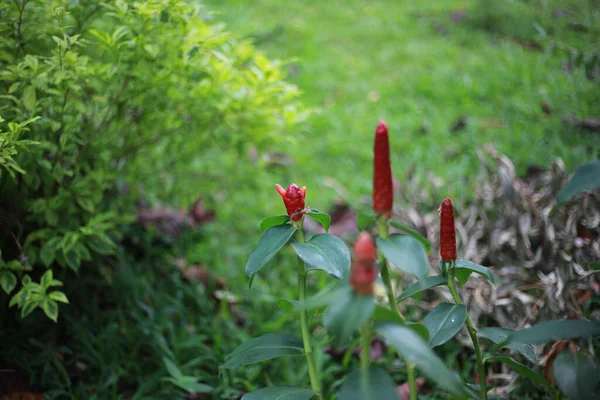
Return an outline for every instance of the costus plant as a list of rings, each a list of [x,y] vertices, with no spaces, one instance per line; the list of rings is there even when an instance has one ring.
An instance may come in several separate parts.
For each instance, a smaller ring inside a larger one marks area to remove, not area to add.
[[[411,400],[417,399],[416,376],[419,372],[440,390],[454,399],[488,399],[487,370],[491,364],[502,363],[547,392],[550,397],[573,399],[593,398],[598,394],[595,384],[587,392],[576,385],[590,375],[598,382],[598,370],[595,363],[584,354],[562,354],[556,359],[554,376],[558,389],[531,367],[521,362],[536,363],[536,352],[534,346],[562,339],[573,339],[600,335],[600,322],[585,320],[548,321],[520,330],[512,330],[499,327],[475,327],[458,290],[475,274],[480,275],[493,285],[497,282],[490,268],[457,257],[454,211],[451,199],[445,199],[440,205],[440,275],[430,275],[429,257],[432,247],[428,240],[394,219],[394,204],[388,128],[382,120],[376,128],[374,141],[373,210],[358,213],[357,226],[361,232],[350,250],[341,239],[328,233],[331,217],[305,205],[306,189],[291,183],[285,191],[281,185],[275,185],[284,202],[286,214],[269,217],[260,224],[261,236],[245,267],[250,283],[264,266],[276,267],[269,262],[286,247],[291,248],[297,260],[297,299],[279,300],[279,307],[299,318],[300,334],[270,333],[248,340],[225,358],[222,369],[231,369],[284,356],[304,356],[308,376],[306,382],[291,386],[286,382],[277,382],[272,386],[247,393],[242,398],[246,400],[269,399],[284,399],[399,400],[397,385],[389,374],[391,367],[371,365],[370,354],[372,339],[379,337],[404,360],[400,367],[406,374]],[[319,314],[320,310],[324,327],[333,347],[347,346],[354,340],[360,340],[360,366],[349,372],[339,387],[323,387],[314,354],[324,352],[315,343],[308,319],[308,312]],[[460,375],[448,367],[437,355],[434,348],[452,340],[464,326],[471,339],[478,378]],[[454,302],[441,302],[420,320],[413,319],[415,314],[405,303],[402,314],[398,304],[436,287],[447,287]],[[334,287],[315,294],[316,289],[307,285],[307,275],[316,269],[326,271],[335,282]],[[312,218],[322,225],[325,233],[306,236],[303,224],[306,218]],[[581,370],[580,365],[593,366],[593,374]],[[397,296],[394,291],[404,286],[401,281],[410,284]],[[390,234],[390,225],[403,233]]]

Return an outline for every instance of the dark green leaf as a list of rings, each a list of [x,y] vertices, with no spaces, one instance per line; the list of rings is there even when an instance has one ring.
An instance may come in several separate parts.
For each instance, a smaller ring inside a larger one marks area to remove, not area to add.
[[[267,334],[247,341],[239,346],[230,354],[225,358],[225,362],[221,368],[233,368],[245,365],[259,362],[287,355],[298,355],[303,354],[303,345],[302,340],[292,335],[284,333],[276,333],[272,334]]]
[[[206,393],[211,393],[215,389],[208,385],[198,382],[198,378],[190,376],[183,376],[178,379],[172,378],[168,379],[170,382],[191,394]]]
[[[338,299],[345,299],[353,289],[348,285],[342,282],[339,286],[332,290],[325,291],[310,298],[302,302],[298,302],[295,306],[298,310],[310,310],[319,308],[325,306],[327,306],[332,303],[339,301]]]
[[[314,235],[307,243],[291,243],[300,258],[307,263],[307,270],[320,269],[339,279],[346,275],[350,267],[351,262],[349,249],[342,240],[333,235],[327,234]]]
[[[591,400],[600,398],[600,369],[596,361],[581,354],[573,354],[565,352],[559,355],[555,360],[553,366],[553,375],[556,382],[562,393],[570,400]]]
[[[363,386],[362,373],[360,369],[355,370],[347,376],[337,394],[337,399],[350,400],[400,400],[396,387],[394,382],[387,372],[380,368],[375,366],[371,366],[368,371],[367,380]]]
[[[424,279],[427,273],[429,265],[427,255],[424,248],[420,242],[410,236],[394,234],[387,240],[380,237],[377,238],[377,245],[379,249],[388,261],[394,266],[406,272],[417,276],[419,280]]]
[[[444,343],[453,338],[463,325],[465,322],[467,315],[467,310],[464,305],[460,305],[448,303],[440,303],[437,307],[427,314],[423,320],[423,324],[429,329],[429,345],[435,347]]]
[[[378,324],[376,328],[377,332],[381,334],[386,342],[391,346],[408,362],[413,364],[425,375],[442,387],[452,393],[460,395],[465,394],[466,390],[456,373],[446,367],[442,360],[438,357],[424,340],[410,328],[392,323],[387,323],[383,324]]]
[[[329,226],[330,228],[331,218],[328,214],[319,212],[318,210],[312,209],[307,209],[309,210],[305,213],[323,226],[325,232],[328,232]]]
[[[600,187],[600,161],[594,161],[580,166],[576,171],[572,178],[558,194],[558,203],[563,204],[569,201],[574,197],[584,192],[595,190]]]
[[[97,234],[90,237],[86,240],[86,243],[90,249],[96,253],[103,255],[108,255],[113,254],[116,247],[115,243],[105,234]]]
[[[49,318],[55,322],[57,322],[58,314],[58,305],[55,301],[48,298],[45,298],[41,303],[41,307],[44,312],[48,318]]]
[[[372,213],[370,213],[358,212],[356,216],[357,223],[357,227],[359,231],[363,231],[370,225],[376,221],[376,217],[377,216]]]
[[[77,251],[73,250],[69,250],[71,251],[65,252],[63,250],[63,255],[66,263],[73,271],[78,272],[79,268],[81,264],[81,259],[80,255]]]
[[[541,323],[532,327],[516,331],[511,334],[503,345],[506,346],[516,343],[543,344],[547,342],[559,340],[570,339],[600,335],[600,321],[576,320],[555,320]]]
[[[442,276],[429,276],[419,281],[414,283],[401,293],[401,294],[396,301],[400,302],[421,292],[428,289],[438,286],[447,284],[447,280]]]
[[[424,237],[417,232],[403,225],[398,222],[393,220],[389,220],[388,223],[392,226],[404,232],[419,241],[424,247],[428,255],[431,253],[431,249],[432,247],[430,242]]]
[[[310,390],[301,388],[282,386],[267,387],[254,392],[244,394],[241,400],[308,400],[312,398],[314,394],[314,392]]]
[[[369,319],[375,308],[374,296],[365,296],[357,294],[354,290],[348,290],[343,292],[332,302],[328,306],[323,315],[323,321],[325,326],[334,338],[334,345],[339,346],[347,344],[353,332],[357,330]]]
[[[478,333],[488,339],[497,344],[505,342],[506,338],[511,335],[514,331],[510,329],[498,327],[487,327],[479,330]],[[536,362],[536,354],[534,348],[530,344],[524,343],[513,343],[505,346],[510,349],[519,352],[532,362]]]
[[[474,272],[483,276],[487,278],[490,282],[494,284],[496,283],[495,278],[492,272],[488,267],[482,266],[471,261],[467,260],[456,260],[455,265],[455,274],[461,285],[464,285],[467,281],[470,275]]]
[[[535,382],[547,388],[548,390],[553,391],[552,387],[548,381],[542,376],[534,371],[528,367],[513,360],[509,357],[505,356],[495,356],[487,358],[483,362],[501,362],[505,364],[519,374],[525,377],[531,381]]]
[[[8,294],[14,289],[17,283],[17,279],[15,275],[11,272],[6,270],[0,272],[0,285],[4,291]]]
[[[426,341],[429,339],[429,332],[426,326],[422,324],[418,323],[413,323],[404,321],[400,316],[388,308],[378,304],[377,303],[371,318],[374,322],[378,323],[387,322],[392,322],[398,324],[403,325],[411,329],[421,336],[422,339]]]
[[[57,237],[54,237],[44,243],[40,251],[40,259],[44,264],[45,266],[49,267],[55,259],[55,254],[59,243],[61,239]]]
[[[173,378],[178,379],[184,376],[183,374],[175,363],[171,360],[165,357],[163,357],[163,362],[169,373]]]
[[[263,232],[265,231],[269,228],[275,226],[282,225],[288,222],[289,220],[289,216],[285,215],[281,215],[279,216],[275,216],[269,217],[262,221],[260,225],[260,229],[262,233]]]
[[[254,274],[264,266],[276,253],[280,251],[283,246],[288,242],[298,228],[294,225],[288,224],[270,227],[266,230],[260,239],[258,245],[250,257],[245,268],[247,277]]]

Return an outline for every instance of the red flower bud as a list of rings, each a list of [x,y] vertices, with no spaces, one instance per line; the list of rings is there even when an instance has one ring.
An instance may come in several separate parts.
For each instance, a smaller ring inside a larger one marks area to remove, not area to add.
[[[374,242],[368,234],[363,232],[359,236],[353,248],[354,260],[351,270],[350,281],[351,286],[361,295],[371,295],[374,291],[374,283],[377,277],[378,272],[375,263],[377,255]]]
[[[443,262],[447,262],[456,260],[456,241],[455,226],[453,205],[450,199],[446,198],[442,203],[439,210],[440,214],[440,254]]]
[[[374,167],[373,190],[373,209],[376,213],[391,216],[393,205],[393,185],[390,159],[390,155],[388,131],[386,124],[381,120],[376,128],[374,144]]]
[[[276,189],[283,199],[287,212],[288,216],[295,222],[301,219],[305,211],[306,186],[301,189],[295,184],[290,184],[286,191],[278,184],[276,184]]]

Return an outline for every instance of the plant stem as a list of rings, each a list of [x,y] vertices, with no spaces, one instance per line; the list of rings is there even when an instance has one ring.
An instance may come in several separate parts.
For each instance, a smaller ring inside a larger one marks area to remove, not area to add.
[[[381,272],[382,278],[386,287],[387,296],[390,304],[391,311],[397,314],[403,321],[404,319],[397,305],[396,299],[389,274],[389,266],[387,261],[380,251],[378,255],[381,268]],[[415,375],[414,373],[415,365],[407,361],[406,363],[407,369],[407,377],[409,385],[410,395],[410,400],[416,400],[417,398]],[[387,216],[382,215],[377,218],[377,224],[380,238],[388,240],[389,236],[389,228],[387,222]]]
[[[485,369],[483,361],[481,349],[476,334],[476,330],[473,325],[468,313],[467,311],[466,323],[469,334],[473,343],[478,367],[480,386],[482,399],[487,400],[486,375]],[[462,300],[458,292],[454,281],[455,273],[454,265],[450,264],[447,269],[448,286],[452,296],[456,304],[463,304]]]
[[[371,322],[367,321],[361,330],[361,353],[360,357],[361,373],[361,385],[363,394],[368,393],[369,381],[370,352],[371,340],[371,328],[370,323]]]
[[[310,334],[308,323],[308,319],[307,310],[300,311],[300,318],[302,337],[307,366],[312,389],[315,393],[315,395],[318,400],[322,400],[321,387],[320,381],[317,374],[314,360]],[[303,303],[306,299],[306,270],[305,263],[298,257],[298,279],[299,301]],[[304,233],[302,229],[302,225],[300,225],[296,233],[296,240],[302,244],[304,241]]]

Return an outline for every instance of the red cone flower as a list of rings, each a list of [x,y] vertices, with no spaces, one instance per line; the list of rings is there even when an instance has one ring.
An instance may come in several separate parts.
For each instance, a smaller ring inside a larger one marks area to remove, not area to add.
[[[390,159],[390,155],[388,131],[386,124],[381,120],[376,128],[374,144],[374,166],[373,189],[373,209],[376,213],[391,216],[393,205],[393,185]]]
[[[376,257],[377,257],[375,245],[369,234],[363,232],[359,236],[353,248],[354,258],[350,276],[350,284],[355,290],[357,292],[362,295],[371,295],[374,291],[374,283],[377,277],[377,269],[375,265]]]
[[[276,184],[276,188],[279,193],[283,199],[287,212],[288,216],[290,216],[291,220],[295,222],[301,219],[305,211],[306,186],[301,189],[295,184],[290,184],[286,191],[278,184]]]
[[[446,198],[442,203],[440,207],[440,254],[443,262],[447,262],[456,260],[456,240],[455,225],[453,205],[450,199]]]

